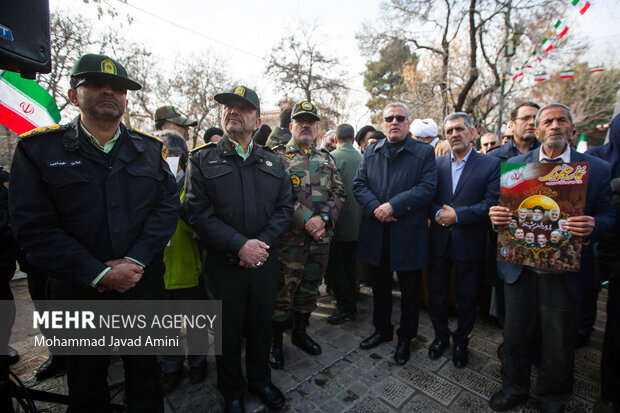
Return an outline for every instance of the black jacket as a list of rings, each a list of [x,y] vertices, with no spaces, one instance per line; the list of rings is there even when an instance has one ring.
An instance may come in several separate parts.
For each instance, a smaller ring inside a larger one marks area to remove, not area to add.
[[[186,173],[186,190],[184,208],[190,225],[208,247],[233,258],[237,257],[239,251],[248,239],[258,239],[275,248],[278,240],[289,226],[294,213],[291,182],[280,158],[269,150],[255,144],[249,157],[245,161],[238,155],[226,135],[216,144],[211,143],[192,151]]]
[[[179,210],[179,202],[175,180],[162,156],[162,143],[157,139],[121,125],[121,134],[112,151],[107,155],[94,147],[82,133],[78,117],[68,125],[51,127],[22,136],[14,154],[9,191],[9,205],[11,222],[19,245],[25,250],[35,266],[48,272],[50,276],[72,281],[85,287],[106,268],[105,261],[125,257],[130,257],[148,266],[155,254],[162,252],[176,227]]]
[[[521,153],[516,147],[512,139],[505,144],[499,147],[494,148],[486,154],[499,158],[500,158],[502,163],[506,162],[509,159],[516,156],[521,155]],[[529,146],[528,152],[537,148],[540,146],[540,142],[536,138],[533,143]]]

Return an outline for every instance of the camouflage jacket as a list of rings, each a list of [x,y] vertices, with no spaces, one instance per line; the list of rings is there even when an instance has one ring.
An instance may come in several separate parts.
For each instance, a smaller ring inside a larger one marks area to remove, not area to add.
[[[289,173],[293,189],[293,196],[295,203],[294,219],[282,241],[283,244],[302,243],[307,235],[304,226],[312,216],[326,214],[331,221],[326,226],[326,233],[321,242],[327,243],[333,234],[333,228],[345,199],[346,190],[343,180],[332,158],[327,151],[313,147],[308,155],[292,138],[286,145],[279,145],[273,150],[281,156],[285,167]]]

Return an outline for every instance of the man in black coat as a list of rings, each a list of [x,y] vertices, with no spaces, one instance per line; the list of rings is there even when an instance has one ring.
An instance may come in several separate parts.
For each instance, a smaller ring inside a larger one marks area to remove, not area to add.
[[[176,226],[179,204],[175,180],[162,156],[162,143],[158,139],[125,127],[120,119],[125,111],[127,90],[141,89],[140,85],[128,77],[125,68],[114,59],[104,55],[88,54],[78,59],[72,70],[68,94],[71,101],[80,111],[80,115],[68,125],[36,129],[23,135],[16,148],[13,160],[9,190],[10,218],[18,243],[26,252],[31,263],[49,275],[47,285],[50,300],[103,300],[162,299],[164,289],[162,252]],[[75,412],[107,412],[110,408],[110,397],[107,384],[108,355],[84,356],[73,355],[66,358],[70,411]],[[163,400],[159,383],[160,370],[155,355],[123,356],[126,375],[126,400],[129,411],[163,412]]]
[[[271,338],[271,322],[278,282],[278,240],[284,233],[292,220],[294,210],[290,179],[279,156],[252,141],[252,131],[261,125],[259,100],[254,90],[238,85],[229,92],[217,94],[214,99],[223,105],[221,122],[224,136],[217,144],[211,143],[192,151],[186,173],[186,195],[184,203],[190,225],[206,246],[207,254],[205,262],[209,275],[208,281],[215,299],[222,301],[222,354],[217,357],[218,387],[225,397],[225,412],[244,412],[243,397],[246,385],[242,375],[241,362],[241,336],[245,334],[246,342],[245,360],[249,390],[257,394],[266,405],[274,409],[281,409],[286,402],[280,390],[272,384],[268,362]]]
[[[358,242],[359,257],[371,265],[373,297],[373,321],[375,332],[359,344],[362,349],[370,349],[393,338],[393,327],[391,320],[392,296],[392,274],[396,270],[402,295],[401,302],[401,317],[395,361],[401,365],[407,362],[410,356],[410,341],[417,335],[419,302],[419,287],[421,270],[429,265],[429,249],[428,236],[427,212],[437,187],[437,168],[433,149],[430,145],[413,139],[409,134],[409,109],[401,103],[392,103],[385,107],[383,127],[388,138],[368,146],[353,182],[353,192],[363,210]]]

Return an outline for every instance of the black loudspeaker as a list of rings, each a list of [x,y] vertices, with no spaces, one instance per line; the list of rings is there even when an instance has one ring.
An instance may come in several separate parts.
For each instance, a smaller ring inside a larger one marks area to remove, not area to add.
[[[22,77],[34,78],[36,73],[49,73],[51,69],[51,57],[49,15],[49,0],[0,0],[0,69],[10,70],[21,73]]]

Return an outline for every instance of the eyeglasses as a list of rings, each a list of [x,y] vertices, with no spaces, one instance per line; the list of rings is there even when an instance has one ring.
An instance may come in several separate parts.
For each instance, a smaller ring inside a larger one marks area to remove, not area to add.
[[[528,115],[530,116],[517,117],[516,120],[519,120],[524,122],[528,122],[532,120],[535,120],[535,115]]]
[[[407,118],[405,116],[399,115],[397,116],[390,116],[384,117],[384,121],[387,123],[392,123],[394,119],[396,119],[398,123],[404,122]]]
[[[493,146],[497,145],[497,142],[489,142],[485,143],[482,143],[482,146],[486,146],[484,147],[491,145],[489,146]]]
[[[75,85],[74,89],[76,89],[80,86],[85,85],[92,88],[96,89],[100,89],[109,86],[114,92],[121,93],[126,93],[127,89],[117,84],[112,83],[108,80],[104,79],[92,78],[86,79],[84,78]]]

